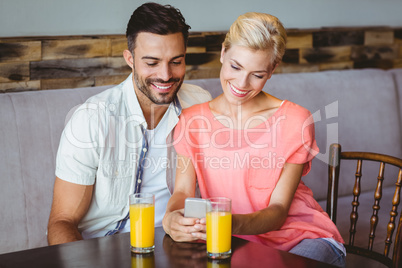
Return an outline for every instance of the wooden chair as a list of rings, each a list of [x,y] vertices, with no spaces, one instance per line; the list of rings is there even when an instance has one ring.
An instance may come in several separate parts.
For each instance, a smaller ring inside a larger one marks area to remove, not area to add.
[[[357,160],[357,165],[353,190],[353,198],[350,216],[350,230],[349,241],[345,241],[345,247],[348,253],[356,254],[373,259],[382,263],[389,267],[402,267],[402,217],[398,216],[400,221],[396,220],[399,211],[398,206],[400,202],[400,197],[402,182],[402,159],[386,155],[367,152],[341,152],[341,145],[337,144],[333,144],[330,146],[328,186],[327,206],[326,211],[336,225],[338,190],[339,176],[341,160]],[[368,236],[368,246],[355,245],[355,236],[358,217],[359,198],[361,191],[362,163],[366,160],[379,162],[379,170],[377,180],[377,185],[374,194],[373,213],[369,221],[370,229]],[[389,221],[387,225],[387,233],[383,253],[373,251],[373,246],[378,219],[378,214],[380,207],[380,201],[382,197],[382,189],[384,177],[384,171],[386,163],[400,168],[395,184],[395,190],[392,202],[392,208],[389,214]],[[390,258],[389,253],[395,228],[396,232],[393,252]]]

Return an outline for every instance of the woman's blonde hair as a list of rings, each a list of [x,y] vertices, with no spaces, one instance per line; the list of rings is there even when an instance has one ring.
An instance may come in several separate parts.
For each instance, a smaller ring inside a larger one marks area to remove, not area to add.
[[[285,52],[286,42],[287,36],[286,31],[282,24],[277,17],[265,13],[249,12],[242,15],[240,15],[230,28],[223,43],[224,49],[228,50],[231,46],[236,45],[247,47],[254,50],[268,50],[272,51],[272,62],[273,66],[280,62]]]

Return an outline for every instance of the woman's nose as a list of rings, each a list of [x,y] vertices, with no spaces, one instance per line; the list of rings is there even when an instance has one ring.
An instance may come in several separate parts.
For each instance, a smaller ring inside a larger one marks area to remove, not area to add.
[[[249,82],[248,80],[248,76],[247,74],[243,74],[239,79],[239,87],[243,88],[243,89],[247,87]]]

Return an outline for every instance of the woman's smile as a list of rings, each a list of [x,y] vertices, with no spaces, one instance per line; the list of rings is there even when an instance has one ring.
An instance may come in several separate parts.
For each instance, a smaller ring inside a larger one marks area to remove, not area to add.
[[[229,82],[228,83],[230,88],[233,95],[240,97],[243,97],[247,95],[250,91],[247,91],[241,90],[237,88]]]

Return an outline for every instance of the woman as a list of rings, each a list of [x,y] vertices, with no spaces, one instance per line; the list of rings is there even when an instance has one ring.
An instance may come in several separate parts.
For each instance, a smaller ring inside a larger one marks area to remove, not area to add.
[[[211,102],[197,105],[183,111],[175,131],[175,148],[178,154],[178,161],[174,194],[169,201],[163,223],[165,231],[176,241],[191,241],[205,238],[205,219],[183,218],[184,201],[186,197],[194,197],[197,182],[203,199],[221,195],[232,199],[233,224],[232,229],[233,235],[318,260],[340,266],[344,266],[345,254],[342,238],[336,227],[314,199],[311,190],[301,181],[301,177],[309,172],[312,158],[319,152],[314,137],[314,125],[309,111],[287,100],[281,100],[262,91],[264,86],[280,62],[285,51],[286,39],[286,31],[278,19],[272,15],[260,13],[246,13],[238,18],[231,27],[223,44],[220,58],[222,65],[220,76],[223,93]]]

